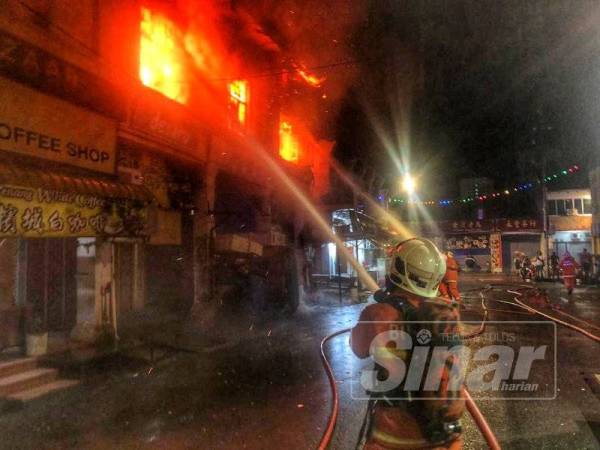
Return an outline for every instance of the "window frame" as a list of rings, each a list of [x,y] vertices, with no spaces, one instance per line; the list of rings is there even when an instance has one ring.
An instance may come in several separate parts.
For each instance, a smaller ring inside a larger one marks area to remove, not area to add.
[[[240,79],[238,80],[233,80],[227,84],[228,106],[228,119],[230,128],[244,133],[248,128],[249,121],[250,85],[249,81],[245,79]],[[235,95],[233,88],[236,83],[241,83],[245,86],[244,88],[243,95]],[[243,120],[240,120],[240,111],[243,110]]]

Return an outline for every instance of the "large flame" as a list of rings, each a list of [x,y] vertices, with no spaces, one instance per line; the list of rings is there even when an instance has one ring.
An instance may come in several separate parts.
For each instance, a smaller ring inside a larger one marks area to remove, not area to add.
[[[303,80],[311,86],[314,87],[319,87],[326,81],[326,77],[318,77],[314,75],[310,74],[305,70],[301,69],[297,69],[297,72]]]
[[[293,132],[293,128],[290,122],[285,120],[280,121],[279,138],[279,154],[282,159],[289,162],[297,163],[299,159],[299,144],[297,138]]]
[[[182,40],[179,31],[171,21],[162,15],[153,12],[142,6],[141,13],[140,62],[139,75],[143,84],[180,103],[187,103],[189,96],[189,85],[186,75],[183,51],[181,45]]]

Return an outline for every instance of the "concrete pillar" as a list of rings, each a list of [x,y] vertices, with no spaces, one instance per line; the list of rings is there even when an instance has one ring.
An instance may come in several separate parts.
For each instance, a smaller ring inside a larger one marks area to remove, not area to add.
[[[209,158],[202,172],[195,198],[194,233],[194,313],[204,305],[212,302],[211,283],[212,269],[211,264],[212,264],[210,251],[211,241],[211,237],[214,233],[215,219],[213,212],[215,206],[216,184],[216,180],[218,169],[215,163]]]
[[[94,317],[93,322],[79,320],[69,335],[73,341],[91,344],[95,342],[103,326],[112,326],[111,306],[110,295],[114,295],[115,285],[112,274],[112,243],[108,241],[98,238],[96,239],[94,265]]]

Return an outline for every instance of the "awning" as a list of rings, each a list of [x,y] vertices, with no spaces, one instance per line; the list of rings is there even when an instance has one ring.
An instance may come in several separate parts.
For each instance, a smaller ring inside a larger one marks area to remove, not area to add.
[[[62,175],[43,171],[43,170],[31,168],[24,168],[0,164],[0,184],[44,189],[69,193],[75,193],[104,198],[125,199],[131,199],[149,202],[153,200],[153,195],[149,190],[142,186],[97,179]]]

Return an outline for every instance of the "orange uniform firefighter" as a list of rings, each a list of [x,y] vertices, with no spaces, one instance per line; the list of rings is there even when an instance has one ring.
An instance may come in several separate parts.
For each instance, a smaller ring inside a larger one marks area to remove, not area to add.
[[[576,261],[570,254],[569,252],[566,252],[560,263],[560,267],[563,272],[563,276],[564,284],[567,289],[569,295],[572,294],[573,289],[576,283],[576,274],[577,270],[580,266]]]
[[[460,293],[458,289],[458,274],[460,271],[460,267],[452,252],[448,250],[446,260],[446,272],[439,287],[439,291],[442,296],[453,300],[460,303],[461,300]]]
[[[405,449],[461,449],[462,445],[460,420],[464,407],[460,383],[453,368],[457,361],[456,356],[442,352],[436,357],[432,356],[428,366],[439,378],[439,384],[430,390],[422,389],[419,380],[411,388],[403,378],[407,366],[411,367],[412,345],[401,345],[385,337],[389,333],[398,333],[402,330],[402,335],[423,350],[423,344],[451,347],[461,340],[458,331],[458,310],[448,300],[437,297],[438,286],[446,271],[446,265],[442,256],[433,243],[425,239],[415,238],[400,243],[393,251],[390,271],[387,277],[388,290],[377,292],[375,298],[378,303],[366,307],[361,314],[358,324],[352,329],[351,344],[354,353],[361,358],[373,357],[375,364],[376,387],[380,381],[396,380],[382,390],[365,387],[370,397],[368,409],[362,429],[358,448],[366,450]]]

